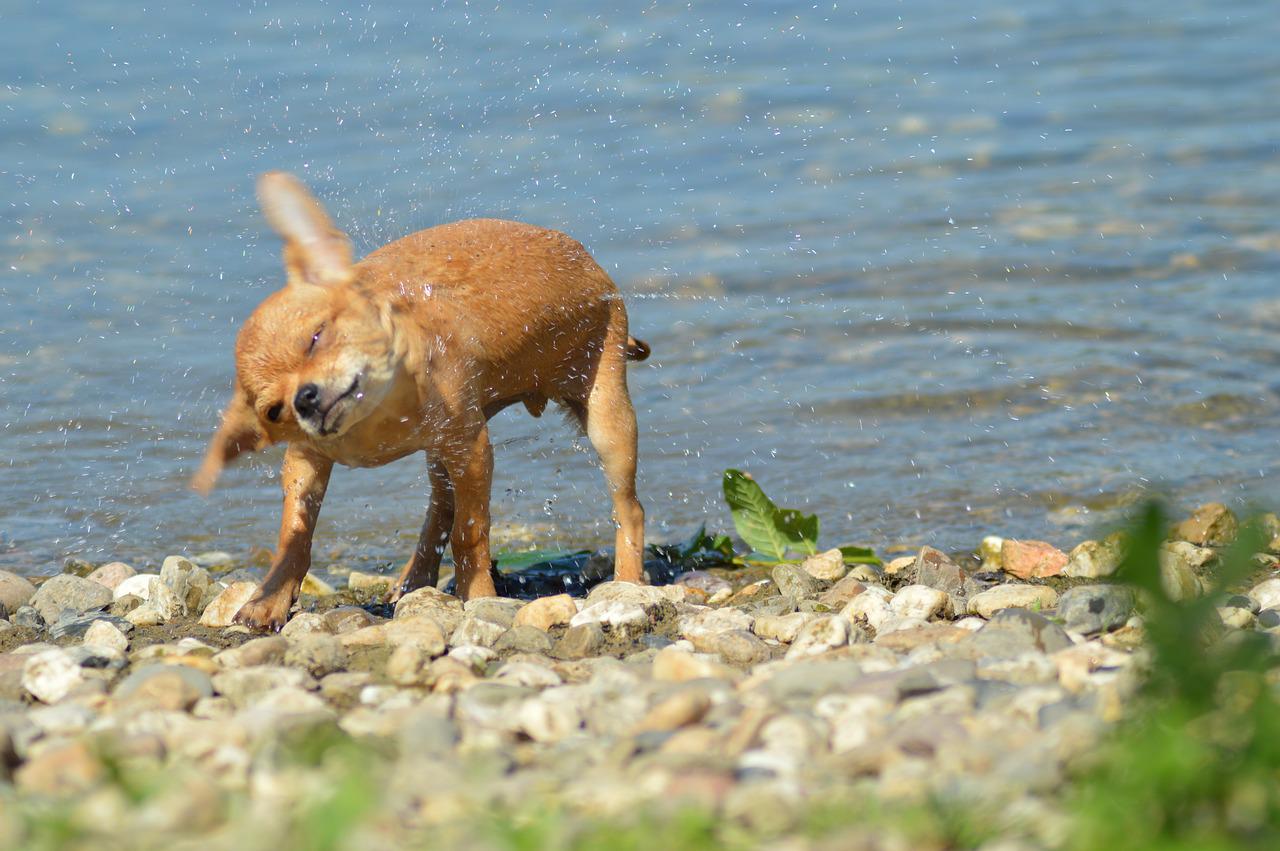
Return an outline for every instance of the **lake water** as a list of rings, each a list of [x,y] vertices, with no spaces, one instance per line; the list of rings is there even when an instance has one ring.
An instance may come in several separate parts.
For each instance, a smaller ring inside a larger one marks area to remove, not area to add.
[[[986,533],[1038,536],[1070,546],[1134,494],[1162,488],[1187,505],[1218,498],[1237,505],[1273,499],[1280,401],[1280,18],[1270,2],[923,2],[854,4],[560,3],[553,14],[519,4],[105,3],[58,0],[6,8],[0,71],[0,567],[54,573],[64,556],[152,564],[169,552],[223,549],[241,558],[275,542],[278,450],[231,471],[208,501],[184,489],[231,386],[234,332],[256,303],[281,283],[279,244],[256,212],[252,179],[268,168],[301,173],[363,252],[418,228],[473,215],[516,218],[564,230],[584,242],[627,295],[634,333],[651,344],[654,357],[630,372],[641,425],[641,488],[652,541],[684,537],[701,523],[729,529],[718,486],[724,467],[747,468],[780,503],[819,513],[826,543],[973,545]],[[601,478],[587,449],[554,417],[534,421],[513,408],[496,419],[495,536],[502,546],[597,546],[612,540]],[[337,471],[315,549],[318,562],[371,569],[404,559],[417,534],[428,491],[423,463],[413,458],[379,470]]]

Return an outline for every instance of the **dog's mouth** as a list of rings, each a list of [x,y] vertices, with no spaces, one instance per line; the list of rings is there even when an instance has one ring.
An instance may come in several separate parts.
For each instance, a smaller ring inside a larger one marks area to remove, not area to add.
[[[358,373],[348,388],[334,399],[321,413],[320,420],[318,427],[318,431],[321,436],[328,436],[337,433],[351,406],[345,406],[343,410],[338,409],[346,399],[352,398],[358,402],[364,395],[358,391],[361,377]]]

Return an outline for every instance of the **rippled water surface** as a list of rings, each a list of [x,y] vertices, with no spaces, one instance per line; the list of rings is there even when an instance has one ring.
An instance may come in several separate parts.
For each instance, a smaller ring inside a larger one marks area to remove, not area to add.
[[[559,227],[583,241],[626,292],[634,331],[655,353],[630,373],[642,431],[641,487],[653,540],[682,537],[702,522],[728,528],[718,477],[725,466],[748,468],[780,502],[820,513],[826,542],[973,544],[987,532],[1038,535],[1069,545],[1128,494],[1163,485],[1184,501],[1270,499],[1280,412],[1280,17],[1269,2],[1064,3],[671,4],[560,3],[553,14],[520,5],[280,3],[33,3],[5,12],[0,60],[0,288],[0,565],[51,573],[65,555],[149,563],[168,552],[222,549],[242,557],[275,541],[278,450],[232,471],[208,501],[184,489],[230,387],[234,332],[256,303],[281,283],[279,245],[257,214],[251,183],[258,172],[282,167],[304,175],[363,252],[420,227],[483,214]],[[503,545],[597,546],[611,539],[602,483],[588,451],[555,417],[536,421],[511,409],[496,420],[495,533]],[[428,489],[423,464],[413,458],[379,470],[339,471],[327,499],[316,550],[321,560],[369,569],[404,558],[417,532]]]

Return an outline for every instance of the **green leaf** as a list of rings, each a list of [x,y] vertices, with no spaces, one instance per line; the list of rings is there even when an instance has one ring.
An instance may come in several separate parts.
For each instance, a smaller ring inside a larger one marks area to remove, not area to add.
[[[560,550],[533,550],[517,552],[504,552],[493,556],[500,572],[505,573],[519,572],[534,565],[564,559],[573,558],[591,552],[587,550],[564,551]]]
[[[730,509],[735,528],[744,541],[756,552],[780,560],[785,556],[790,539],[779,527],[778,515],[780,511],[753,479],[739,470],[726,469],[723,479],[723,492]]]
[[[882,560],[876,556],[874,552],[871,548],[851,545],[843,545],[838,548],[840,551],[846,564],[864,564],[879,565],[883,564]]]
[[[816,515],[806,515],[795,509],[777,509],[776,522],[779,530],[787,539],[790,547],[800,549],[810,555],[816,554],[820,521]]]

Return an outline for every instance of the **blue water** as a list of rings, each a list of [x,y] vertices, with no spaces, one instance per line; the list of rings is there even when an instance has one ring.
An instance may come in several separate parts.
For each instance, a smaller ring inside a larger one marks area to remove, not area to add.
[[[1272,500],[1280,407],[1280,17],[1269,2],[880,2],[862,5],[558,3],[553,13],[521,5],[284,3],[25,3],[0,10],[0,566],[52,573],[66,555],[150,564],[169,552],[226,549],[241,558],[274,542],[278,505],[274,452],[233,471],[207,502],[183,489],[231,385],[234,331],[257,302],[281,283],[279,246],[258,215],[251,189],[257,172],[284,168],[303,175],[363,252],[415,229],[467,216],[504,216],[559,228],[582,240],[626,292],[634,329],[655,354],[630,374],[641,424],[641,488],[653,540],[680,538],[702,522],[727,529],[718,476],[727,465],[750,469],[779,502],[820,513],[827,543],[974,545],[986,533],[1042,536],[1070,546],[1132,495],[1162,487],[1182,502]],[[495,536],[502,546],[596,546],[612,539],[593,456],[553,418],[536,422],[511,410],[496,421]],[[316,560],[368,569],[404,558],[416,535],[428,485],[418,460],[373,471],[339,471],[324,508]]]

